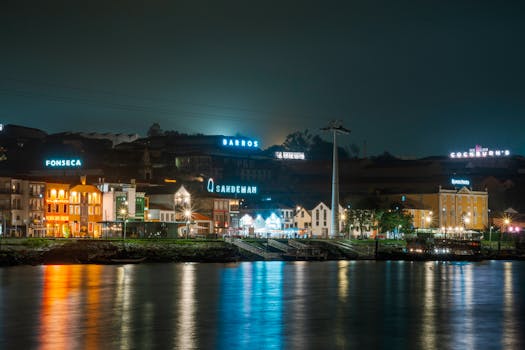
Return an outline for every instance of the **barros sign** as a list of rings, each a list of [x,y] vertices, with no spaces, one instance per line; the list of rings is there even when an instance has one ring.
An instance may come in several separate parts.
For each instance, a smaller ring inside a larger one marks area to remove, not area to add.
[[[80,159],[73,158],[75,159],[46,159],[45,162],[45,166],[48,167],[81,167],[82,163]]]
[[[213,178],[209,178],[207,185],[207,191],[212,193],[231,194],[257,194],[257,186],[239,185],[223,185],[215,184]]]
[[[246,148],[250,149],[259,147],[258,141],[256,140],[247,139],[231,138],[226,137],[222,139],[222,145],[228,147],[242,148]]]

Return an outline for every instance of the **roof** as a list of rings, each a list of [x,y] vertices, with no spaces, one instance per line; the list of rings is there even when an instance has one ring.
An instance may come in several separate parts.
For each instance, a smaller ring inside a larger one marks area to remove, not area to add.
[[[204,221],[209,221],[213,220],[211,218],[196,212],[195,212],[193,213],[192,214],[192,218],[193,220]]]

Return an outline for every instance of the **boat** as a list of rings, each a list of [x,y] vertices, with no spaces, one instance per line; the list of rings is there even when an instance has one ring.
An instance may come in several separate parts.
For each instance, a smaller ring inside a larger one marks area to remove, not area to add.
[[[140,258],[120,258],[122,259],[114,258],[110,259],[111,263],[118,264],[137,264],[142,262],[146,260],[146,257],[142,257]]]

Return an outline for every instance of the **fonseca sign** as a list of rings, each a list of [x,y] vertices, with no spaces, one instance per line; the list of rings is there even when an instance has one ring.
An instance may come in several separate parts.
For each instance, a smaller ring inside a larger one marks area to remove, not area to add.
[[[82,163],[80,159],[73,158],[75,159],[46,159],[45,162],[45,166],[48,167],[81,167]]]
[[[257,186],[237,185],[223,185],[215,184],[213,178],[209,178],[207,185],[207,191],[212,193],[229,194],[257,194]]]
[[[475,148],[471,148],[468,152],[454,152],[450,153],[450,158],[477,158],[498,157],[505,157],[510,156],[510,150],[491,150],[485,147],[479,146],[481,145],[476,145]]]
[[[222,146],[229,147],[242,148],[246,148],[251,149],[260,147],[257,140],[246,139],[232,138],[231,138],[226,137],[222,139]]]

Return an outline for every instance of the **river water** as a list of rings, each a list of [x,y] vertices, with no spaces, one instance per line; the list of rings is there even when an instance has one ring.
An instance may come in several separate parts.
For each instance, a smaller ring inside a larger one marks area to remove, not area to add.
[[[329,262],[249,262],[233,264],[200,264],[188,263],[121,265],[70,265],[20,266],[0,269],[0,349],[334,349],[525,349],[525,262],[489,261],[478,263],[424,262],[333,261]]]

